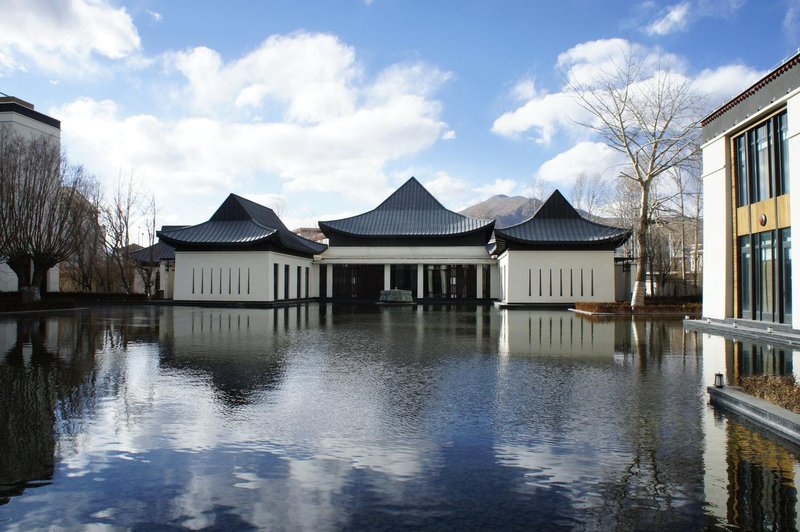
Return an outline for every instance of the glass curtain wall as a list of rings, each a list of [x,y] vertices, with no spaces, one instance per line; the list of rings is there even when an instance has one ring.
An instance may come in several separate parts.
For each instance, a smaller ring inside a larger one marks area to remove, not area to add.
[[[788,212],[779,215],[780,205],[788,205],[788,199],[784,196],[790,192],[786,111],[771,117],[733,139],[736,193],[737,219],[747,220],[750,225],[737,228],[739,236],[736,240],[738,279],[737,291],[739,316],[746,319],[790,323],[792,314],[791,279],[791,230],[787,225]],[[769,230],[768,222],[775,229]]]

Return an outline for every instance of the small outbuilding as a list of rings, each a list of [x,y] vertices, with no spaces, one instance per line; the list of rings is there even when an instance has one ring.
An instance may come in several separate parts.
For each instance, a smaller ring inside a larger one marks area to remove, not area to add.
[[[615,270],[615,252],[630,236],[631,230],[597,223],[583,218],[557,189],[531,218],[516,225],[495,230],[496,249],[501,283],[500,303],[505,305],[524,304],[571,304],[577,302],[603,302],[616,300],[615,280],[620,277]]]
[[[284,300],[299,300],[317,297],[316,268],[312,258],[326,249],[325,245],[305,239],[291,232],[271,209],[231,193],[209,220],[201,224],[158,233],[160,241],[174,248],[174,299],[178,301],[253,302],[276,302]]]

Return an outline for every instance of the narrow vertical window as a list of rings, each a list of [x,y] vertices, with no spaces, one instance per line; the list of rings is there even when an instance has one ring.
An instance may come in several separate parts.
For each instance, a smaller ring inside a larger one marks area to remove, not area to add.
[[[737,189],[737,206],[743,206],[750,203],[749,180],[746,133],[739,137],[734,141],[736,155]]]
[[[310,279],[310,268],[307,266],[305,269],[305,297],[308,298],[310,297],[310,289],[309,285]]]
[[[574,296],[573,289],[573,270],[574,269],[570,268],[570,297],[572,297]]]
[[[786,194],[790,193],[790,183],[788,154],[789,150],[788,143],[788,137],[787,116],[785,112],[777,117],[778,137],[779,141],[777,143],[779,154],[777,160],[778,160],[780,181],[780,194]]]
[[[219,294],[222,294],[222,284],[223,286],[222,279],[222,269],[220,266],[219,271]]]
[[[214,278],[213,273],[213,268],[214,267],[210,268],[210,272],[209,276],[210,282],[210,294],[213,294],[214,287],[213,282]]]
[[[539,269],[539,297],[543,296],[542,295],[542,269]]]
[[[241,294],[241,267],[239,267],[238,270],[238,281],[237,294]]]
[[[302,278],[301,271],[302,273],[302,267],[297,265],[296,270],[297,277],[296,282],[296,291],[295,298],[299,300],[302,296],[301,288]]]
[[[584,273],[583,268],[581,268],[580,273],[580,296],[583,297],[584,295]]]
[[[279,283],[278,279],[279,275],[279,266],[276,262],[273,266],[273,301],[277,301],[279,297],[278,294],[278,289]]]
[[[204,294],[204,268],[201,268],[201,292],[199,293]]]
[[[232,268],[229,268],[228,287],[228,294],[230,295],[232,292]]]
[[[591,276],[591,281],[590,279],[591,284],[590,289],[591,289],[591,293],[590,293],[593,298],[594,294],[594,271],[592,267],[590,274]]]
[[[532,295],[532,271],[533,270],[529,269],[528,284],[528,296],[531,297]]]
[[[284,299],[290,299],[290,289],[289,291],[290,283],[290,267],[288,264],[284,266]]]
[[[192,294],[196,293],[195,292],[195,269],[193,266],[192,271]]]
[[[563,269],[559,269],[559,296],[563,297]]]
[[[250,269],[248,266],[247,271],[247,293],[249,296],[250,292]]]
[[[553,268],[549,269],[549,296],[552,297],[553,293],[553,288],[552,286],[553,282],[552,269]]]

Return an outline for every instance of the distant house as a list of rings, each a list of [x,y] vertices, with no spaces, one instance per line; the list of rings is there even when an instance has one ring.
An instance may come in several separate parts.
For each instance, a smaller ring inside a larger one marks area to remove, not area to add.
[[[320,298],[377,300],[382,289],[409,289],[416,300],[457,299],[491,299],[497,296],[496,263],[487,250],[495,221],[472,218],[447,210],[413,176],[375,209],[353,217],[319,222],[320,229],[329,238],[329,248],[316,259],[320,269]]]
[[[516,225],[495,230],[496,251],[501,282],[500,302],[504,304],[564,304],[578,302],[625,300],[629,298],[630,272],[625,273],[623,265],[615,265],[614,251],[630,237],[630,230],[596,223],[583,218],[557,189],[544,203],[530,219]]]
[[[325,245],[307,240],[291,232],[272,210],[231,193],[210,219],[202,224],[157,232],[160,241],[174,248],[174,299],[181,301],[206,301],[273,302],[304,299],[316,297],[316,267],[313,263],[313,256],[325,250]]]
[[[43,137],[60,147],[60,121],[35,110],[34,105],[17,98],[8,96],[0,96],[0,128],[8,128],[12,134],[19,135],[29,139]],[[18,290],[18,279],[16,275],[0,257],[0,292],[14,292]],[[55,292],[59,291],[59,267],[48,270],[45,280],[45,286],[41,287],[43,291]]]

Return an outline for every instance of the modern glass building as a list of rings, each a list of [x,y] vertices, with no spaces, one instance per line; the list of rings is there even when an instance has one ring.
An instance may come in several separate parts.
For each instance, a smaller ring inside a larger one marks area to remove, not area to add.
[[[707,317],[726,320],[739,319],[785,324],[800,329],[800,320],[795,321],[792,310],[796,287],[792,284],[793,268],[791,248],[792,227],[797,226],[800,209],[791,193],[794,176],[800,176],[798,134],[800,130],[800,54],[797,54],[742,93],[703,119],[704,247],[704,313]]]

